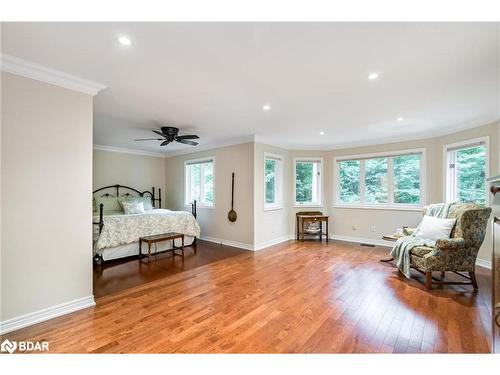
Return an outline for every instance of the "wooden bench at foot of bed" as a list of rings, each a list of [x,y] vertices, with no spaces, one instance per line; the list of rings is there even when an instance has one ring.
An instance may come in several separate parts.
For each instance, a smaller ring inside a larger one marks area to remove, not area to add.
[[[156,252],[156,243],[171,240],[172,242],[172,250],[173,256],[177,255],[182,257],[184,260],[184,234],[172,232],[166,233],[160,234],[141,237],[139,239],[139,255],[141,254],[142,244],[144,242],[148,244],[148,260],[151,261],[151,245],[154,244],[155,246],[155,254]],[[175,245],[175,239],[181,239],[182,243],[180,247]],[[181,254],[177,254],[175,250],[181,250]],[[196,247],[195,246],[194,250],[196,254]]]

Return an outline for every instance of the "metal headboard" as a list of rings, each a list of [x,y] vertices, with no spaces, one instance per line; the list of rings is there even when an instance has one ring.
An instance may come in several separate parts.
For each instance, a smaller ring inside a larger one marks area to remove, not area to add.
[[[111,185],[103,187],[93,191],[93,194],[104,190],[111,189],[115,189],[115,195],[108,193],[103,194],[100,196],[109,196],[113,197],[128,196],[133,196],[128,191],[124,194],[120,195],[120,189],[124,189],[127,190],[132,191],[138,194],[142,197],[146,195],[150,196],[153,207],[155,207],[155,203],[158,202],[158,208],[161,208],[161,188],[158,189],[158,198],[156,198],[155,191],[155,187],[152,187],[151,191],[144,191],[142,192],[134,188],[122,185],[117,184],[115,185]]]
[[[159,195],[156,199],[155,193],[155,189],[156,188],[152,187],[151,191],[144,191],[142,192],[134,188],[122,185],[116,184],[103,187],[93,191],[93,195],[101,191],[109,189],[115,189],[116,195],[111,194],[107,193],[102,194],[101,196],[109,197],[132,196],[128,191],[124,194],[120,195],[120,189],[125,189],[134,192],[138,194],[142,197],[148,194],[151,198],[153,208],[155,208],[155,202],[158,202],[158,208],[161,208],[161,188],[158,189]],[[99,222],[93,222],[93,224],[99,226],[99,232],[100,234],[104,225],[103,218],[103,205],[101,202],[99,209]]]

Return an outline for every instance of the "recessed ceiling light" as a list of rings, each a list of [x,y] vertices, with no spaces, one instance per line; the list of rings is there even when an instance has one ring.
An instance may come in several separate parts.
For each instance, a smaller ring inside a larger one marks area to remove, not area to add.
[[[405,119],[402,117],[398,117],[397,120],[399,122],[403,121]]]
[[[326,133],[324,131],[320,131],[319,133],[320,135],[324,135]]]
[[[369,74],[368,77],[369,80],[376,80],[379,76],[379,74],[375,72],[373,72]]]
[[[130,46],[131,44],[131,40],[126,36],[120,36],[118,39],[119,43],[122,45],[126,46]]]
[[[272,107],[268,104],[264,104],[266,105],[263,105],[262,109],[265,111],[269,111],[271,108]]]

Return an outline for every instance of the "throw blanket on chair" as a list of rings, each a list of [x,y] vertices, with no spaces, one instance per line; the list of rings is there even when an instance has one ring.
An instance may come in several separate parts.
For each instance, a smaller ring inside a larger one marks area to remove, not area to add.
[[[414,247],[423,246],[434,247],[435,241],[415,237],[419,230],[420,224],[413,233],[412,235],[400,238],[396,242],[390,254],[395,259],[398,269],[408,278],[410,278],[410,252]],[[453,203],[441,203],[439,204],[435,204],[428,206],[425,215],[442,218],[447,218],[450,207]]]

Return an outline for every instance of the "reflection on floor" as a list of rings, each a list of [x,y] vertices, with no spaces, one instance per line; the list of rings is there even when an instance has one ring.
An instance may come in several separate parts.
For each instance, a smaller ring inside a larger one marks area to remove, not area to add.
[[[393,264],[379,262],[379,258],[387,256],[388,248],[373,248],[335,241],[328,243],[289,241],[257,252],[248,251],[222,260],[160,277],[153,281],[99,298],[96,306],[5,335],[14,340],[48,340],[51,352],[84,352],[219,353],[225,352],[242,353],[354,353],[390,352],[399,353],[438,352],[488,352],[491,326],[488,271],[478,271],[479,293],[468,286],[437,287],[429,293],[418,280],[403,278]]]
[[[173,257],[171,252],[166,252],[153,256],[150,263],[147,258],[138,259],[137,257],[132,257],[105,262],[101,265],[94,265],[93,276],[93,290],[95,298],[97,298],[137,286],[168,276],[184,271],[211,263],[246,252],[247,251],[237,248],[224,246],[201,240],[197,240],[197,254],[194,254],[194,250],[192,246],[186,247],[184,263],[180,257]]]

